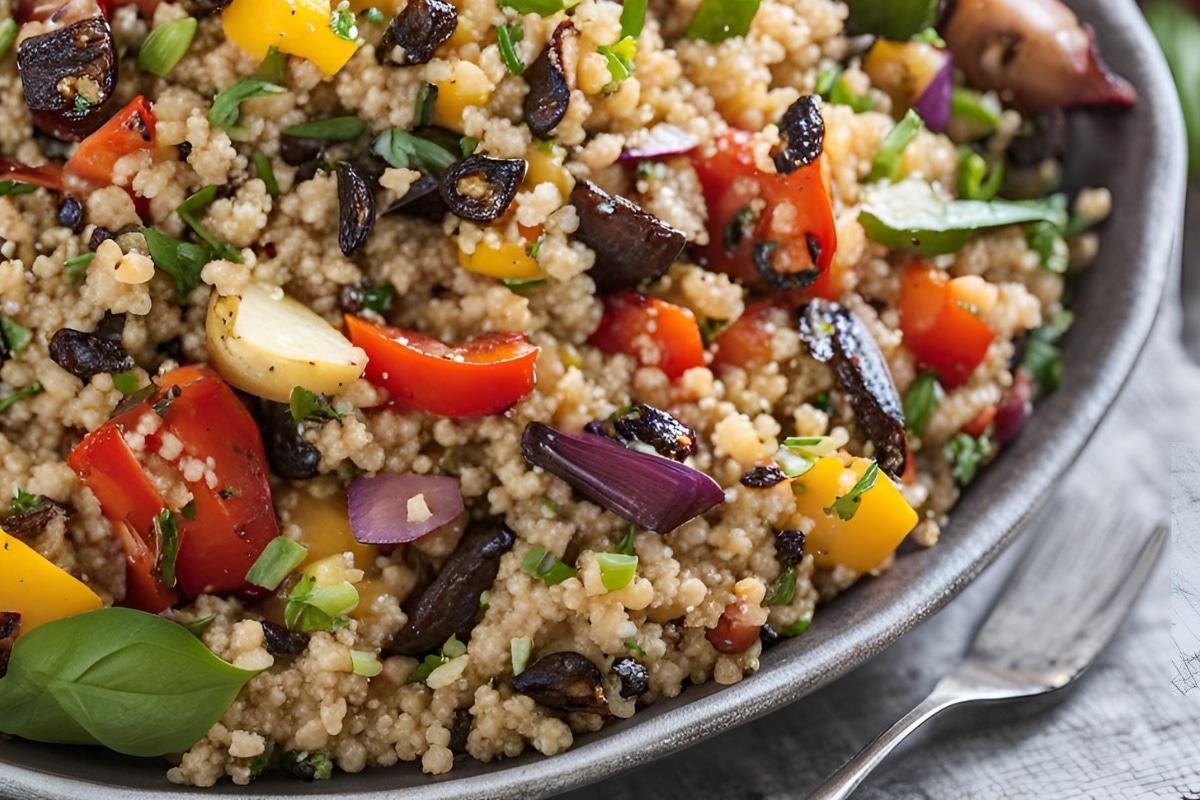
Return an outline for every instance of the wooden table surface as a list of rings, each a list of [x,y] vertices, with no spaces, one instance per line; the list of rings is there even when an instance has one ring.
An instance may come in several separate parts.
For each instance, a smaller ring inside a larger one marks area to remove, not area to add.
[[[1079,682],[1056,695],[1035,700],[952,711],[885,762],[858,791],[855,798],[1105,798],[1200,798],[1200,691],[1184,695],[1175,687],[1170,604],[1171,555],[1185,548],[1170,548],[1117,637]],[[1026,536],[946,608],[881,654],[821,691],[767,717],[639,769],[565,795],[564,800],[778,799],[802,797],[880,731],[911,709],[959,659],[1030,538]],[[1059,490],[1096,498],[1097,503],[1134,503],[1165,520],[1170,510],[1172,441],[1200,445],[1200,255],[1200,188],[1193,186],[1189,206],[1183,280],[1173,286],[1151,342],[1121,398]],[[1182,564],[1196,574],[1200,564]]]

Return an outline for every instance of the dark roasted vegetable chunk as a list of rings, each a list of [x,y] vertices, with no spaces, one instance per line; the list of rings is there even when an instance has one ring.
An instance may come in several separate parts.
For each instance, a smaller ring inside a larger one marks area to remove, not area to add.
[[[654,280],[661,276],[682,252],[687,240],[684,234],[622,197],[608,194],[592,182],[584,180],[577,183],[569,200],[579,213],[579,226],[573,237],[596,252],[596,263],[590,272],[598,292],[604,293],[635,287],[644,282]]]
[[[543,706],[567,712],[588,712],[601,713],[607,710],[607,702],[603,689],[603,675],[591,660],[576,652],[564,651],[546,655],[513,679],[513,689],[530,697]]]

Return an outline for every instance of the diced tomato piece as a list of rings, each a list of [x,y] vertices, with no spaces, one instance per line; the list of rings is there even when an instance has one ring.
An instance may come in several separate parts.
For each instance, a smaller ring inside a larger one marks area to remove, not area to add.
[[[148,101],[140,94],[96,131],[80,142],[65,168],[67,174],[88,181],[107,184],[111,183],[114,165],[120,158],[142,149],[153,149],[156,145],[156,121]]]
[[[660,368],[673,382],[689,369],[705,365],[704,345],[696,318],[689,309],[634,291],[622,291],[603,298],[604,312],[599,326],[587,342],[607,353],[622,353],[635,358],[640,366],[654,366]]]
[[[973,437],[978,437],[982,435],[992,423],[997,414],[997,408],[996,404],[988,404],[970,421],[961,427],[961,432],[965,433]]]
[[[707,268],[728,274],[761,291],[787,289],[789,284],[803,285],[811,295],[815,290],[835,296],[840,292],[832,276],[814,290],[813,285],[830,271],[837,242],[828,171],[824,155],[788,175],[762,171],[757,168],[752,151],[752,134],[739,130],[731,130],[717,142],[717,151],[710,157],[694,156],[693,163],[702,185],[709,216],[710,244],[701,252]]]
[[[278,535],[261,436],[249,412],[216,373],[204,367],[184,367],[164,375],[154,396],[117,416],[87,436],[68,456],[68,463],[97,497],[126,553],[128,589],[124,604],[155,613],[175,604],[181,596],[191,599],[203,593],[224,594],[252,591],[244,577],[267,544]],[[172,508],[179,529],[179,546],[175,566],[178,589],[164,586],[161,576],[162,549],[154,523],[167,504],[159,487],[166,482],[182,483],[190,492],[193,500],[183,508]]]
[[[424,335],[394,327],[378,325],[347,314],[345,321],[350,340],[370,357],[364,374],[368,380],[387,389],[395,400],[434,414],[451,417],[485,416],[504,412],[533,390],[536,382],[535,367],[540,348],[532,344],[524,334],[513,332],[489,333],[474,337],[459,345],[450,345]]]
[[[771,340],[774,332],[789,325],[790,315],[787,309],[773,301],[758,301],[747,305],[742,316],[717,336],[712,345],[714,366],[728,365],[748,369],[763,368],[773,360]]]
[[[970,308],[956,297],[951,281],[944,271],[923,262],[907,266],[901,278],[900,307],[900,323],[904,343],[922,365],[936,371],[944,388],[952,390],[962,385],[983,360],[995,334]]]

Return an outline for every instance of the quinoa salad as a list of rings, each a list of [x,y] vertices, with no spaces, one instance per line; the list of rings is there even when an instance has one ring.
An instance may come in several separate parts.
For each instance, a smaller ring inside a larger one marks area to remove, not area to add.
[[[1103,65],[1089,28],[1057,0],[342,0],[0,0],[0,734],[161,758],[169,782],[205,786],[277,772],[308,781],[407,761],[436,776],[467,756],[487,763],[533,749],[545,755],[694,683],[734,684],[757,671],[763,649],[820,623],[820,603],[888,568],[906,548],[934,546],[957,498],[1061,380],[1058,340],[1071,324],[1063,287],[1093,259],[1111,198],[1103,187],[1059,192],[1069,113],[1082,106],[1130,107],[1134,89]]]

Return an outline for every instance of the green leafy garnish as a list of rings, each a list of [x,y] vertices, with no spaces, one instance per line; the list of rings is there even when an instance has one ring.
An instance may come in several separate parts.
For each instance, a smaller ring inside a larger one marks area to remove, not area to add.
[[[10,353],[17,353],[24,349],[30,342],[33,336],[32,331],[20,325],[7,316],[0,314],[0,335],[4,340]]]
[[[521,75],[525,68],[525,63],[516,51],[515,44],[524,38],[524,27],[518,23],[510,26],[504,25],[495,27],[498,46],[502,59],[511,75]]]
[[[1145,7],[1145,16],[1161,47],[1175,79],[1187,132],[1190,174],[1194,177],[1200,177],[1200,82],[1197,78],[1200,74],[1200,20],[1179,3],[1160,0]]]
[[[804,633],[810,627],[812,619],[811,618],[803,618],[779,630],[780,635],[786,637],[795,637]]]
[[[846,27],[855,34],[872,34],[895,41],[906,40],[935,25],[940,5],[939,0],[847,0],[846,5],[850,8]]]
[[[763,604],[768,606],[779,605],[787,605],[794,601],[797,577],[795,566],[788,566],[770,588]]]
[[[919,31],[911,36],[911,41],[928,44],[940,48],[946,48],[947,44],[934,27],[931,26]]]
[[[0,182],[0,197],[9,196],[16,196],[31,193],[35,191],[37,187],[31,184],[17,181],[13,179],[7,179]]]
[[[974,479],[979,468],[990,455],[992,448],[990,439],[986,433],[978,437],[973,437],[965,433],[958,433],[948,441],[944,448],[944,455],[950,463],[952,475],[960,486],[966,486]]]
[[[620,83],[632,75],[636,67],[635,63],[637,48],[636,40],[632,37],[627,36],[610,46],[599,46],[596,50],[607,58],[609,71],[612,81],[604,87],[604,93],[609,94],[616,91]]]
[[[287,751],[280,756],[280,769],[284,774],[304,780],[326,780],[331,778],[333,769],[333,762],[327,755],[318,752],[300,751]]]
[[[3,59],[15,41],[19,32],[19,26],[14,19],[10,17],[0,21],[0,59]]]
[[[501,6],[514,9],[521,15],[535,13],[544,17],[550,16],[573,7],[581,0],[499,0]]]
[[[703,0],[686,33],[688,38],[717,43],[736,36],[745,36],[749,32],[751,25],[760,5],[760,0]]]
[[[384,159],[393,168],[405,168],[422,169],[437,177],[458,160],[456,154],[426,139],[399,128],[392,128],[379,135],[372,144],[372,152]]]
[[[989,173],[988,163],[984,157],[967,146],[959,147],[960,156],[958,172],[958,191],[960,199],[988,201],[995,197],[1002,185],[1005,171],[1004,162],[999,160]]]
[[[100,745],[124,754],[145,757],[184,752],[202,738],[231,704],[243,686],[257,672],[239,669],[218,658],[183,627],[153,614],[117,607],[94,610],[41,625],[17,638],[12,650],[6,677],[0,681],[0,732],[42,742]]]
[[[374,677],[382,673],[383,665],[378,656],[373,652],[357,650],[350,650],[352,669],[352,673],[367,677]]]
[[[981,93],[964,87],[954,87],[952,91],[951,104],[951,116],[971,123],[974,129],[976,139],[989,135],[997,128],[1001,120],[1002,108],[998,98],[994,92]]]
[[[355,41],[358,36],[358,30],[354,13],[350,11],[348,2],[344,0],[331,11],[330,28],[337,37],[347,41]]]
[[[175,567],[180,543],[180,535],[177,518],[174,512],[167,508],[163,508],[155,519],[154,524],[156,537],[159,547],[158,556],[158,568],[163,584],[170,588],[176,585]]]
[[[292,389],[289,399],[289,406],[293,420],[297,424],[310,420],[333,420],[345,418],[346,414],[333,408],[327,396],[312,392],[300,386],[296,386]]]
[[[343,116],[312,121],[291,126],[283,130],[281,134],[302,138],[326,141],[355,141],[365,130],[365,124],[356,116]]]
[[[15,392],[7,397],[0,400],[0,414],[20,401],[36,395],[44,391],[44,387],[39,382],[35,382],[28,388],[22,391]]]
[[[268,194],[273,198],[278,198],[280,195],[280,188],[274,174],[270,160],[261,151],[256,151],[253,156],[253,160],[258,177],[262,180],[266,188]]]
[[[286,79],[287,56],[272,45],[268,50],[256,73],[258,77],[270,83],[282,86]]]
[[[1053,273],[1062,274],[1066,272],[1069,264],[1069,248],[1060,228],[1049,222],[1042,221],[1033,223],[1027,227],[1026,240],[1029,249],[1038,255],[1041,268]]]
[[[636,571],[638,564],[638,556],[615,553],[597,553],[596,556],[600,571],[602,583],[607,591],[616,591],[628,585],[636,575]]]
[[[206,247],[174,238],[148,227],[142,229],[150,255],[156,267],[168,275],[174,283],[176,288],[175,302],[181,305],[186,304],[189,294],[201,284],[201,271],[206,264],[213,260],[214,254]]]
[[[464,159],[474,154],[478,148],[479,140],[473,137],[465,136],[460,139],[460,151]]]
[[[11,502],[12,512],[20,514],[30,513],[39,509],[44,505],[45,499],[42,495],[29,493],[18,487]]]
[[[872,164],[872,168],[867,178],[868,183],[885,180],[895,181],[899,176],[904,152],[925,125],[916,110],[910,108],[903,117],[884,138],[875,154]]]
[[[76,94],[74,98],[74,105],[77,111],[81,113],[87,113],[94,103],[81,94]]]
[[[787,437],[773,458],[787,477],[792,478],[800,477],[810,471],[820,457],[833,455],[840,445],[831,437],[820,436],[816,437]]]
[[[285,622],[289,628],[308,633],[319,630],[331,631],[336,627],[344,627],[348,622],[346,615],[357,606],[360,597],[354,586],[347,581],[331,586],[317,586],[315,576],[305,575],[290,591],[284,613]]]
[[[439,90],[437,85],[429,82],[423,84],[417,95],[414,119],[414,126],[420,128],[432,124]]]
[[[427,655],[420,665],[414,671],[410,677],[410,682],[423,682],[439,667],[453,659],[466,654],[466,646],[458,640],[456,635],[452,635],[442,647],[439,653]]]
[[[636,637],[630,637],[623,642],[627,650],[640,658],[645,658],[645,653],[643,649],[639,644]]]
[[[621,25],[621,38],[631,37],[635,39],[639,36],[644,26],[648,3],[647,0],[624,0],[620,19]]]
[[[195,500],[191,500],[182,507],[179,512],[182,517],[189,520],[195,518],[197,513],[197,508]]]
[[[204,633],[216,619],[216,615],[208,615],[188,622],[180,623],[180,625],[189,633],[198,639],[202,637]]]
[[[532,652],[532,648],[533,642],[531,637],[521,637],[511,639],[510,645],[513,673],[514,676],[518,676],[525,670]]]
[[[363,292],[361,300],[363,307],[382,314],[390,310],[397,291],[392,283],[385,283],[374,287]]]
[[[1029,332],[1023,350],[1021,366],[1029,372],[1031,377],[1044,393],[1054,393],[1062,382],[1061,350],[1056,344],[1073,322],[1073,315],[1070,311],[1062,310],[1040,327]]]
[[[72,258],[64,262],[63,267],[63,273],[69,282],[76,283],[83,278],[87,271],[88,267],[96,254],[92,252],[88,252]]]
[[[308,553],[308,549],[302,545],[283,536],[279,536],[269,542],[245,576],[248,583],[273,591],[277,588],[290,573],[302,564]]]
[[[167,76],[184,56],[192,43],[198,26],[197,20],[192,17],[185,17],[162,25],[154,29],[146,38],[138,54],[138,63],[141,68],[161,77]]]
[[[209,113],[210,124],[228,130],[235,127],[240,115],[240,105],[245,101],[274,95],[286,91],[283,87],[271,82],[257,78],[243,78],[221,92],[215,97]]]
[[[824,509],[826,514],[835,512],[841,520],[848,521],[853,518],[861,504],[862,495],[868,491],[875,485],[878,475],[878,466],[876,462],[872,461],[863,474],[848,493],[837,498],[830,507]]]
[[[636,533],[636,527],[631,525],[620,541],[619,541],[614,550],[615,553],[623,555],[634,555],[634,541]]]
[[[216,198],[218,190],[216,186],[207,186],[197,191],[177,207],[176,212],[179,216],[208,247],[216,257],[241,264],[243,260],[239,251],[231,245],[221,241],[208,232],[199,221],[195,218],[194,214],[211,204]]]
[[[922,436],[930,416],[942,397],[942,389],[936,372],[928,371],[918,376],[905,396],[903,402],[903,410],[906,429],[916,436]]]
[[[382,11],[374,6],[367,9],[366,16],[369,21],[375,23],[383,22],[386,18]]]
[[[113,384],[118,391],[127,396],[136,393],[140,388],[140,380],[136,371],[132,370],[111,375]]]
[[[558,559],[555,555],[542,546],[535,546],[525,556],[522,563],[522,570],[527,574],[542,581],[548,586],[553,586],[575,576],[577,572],[574,568]]]

